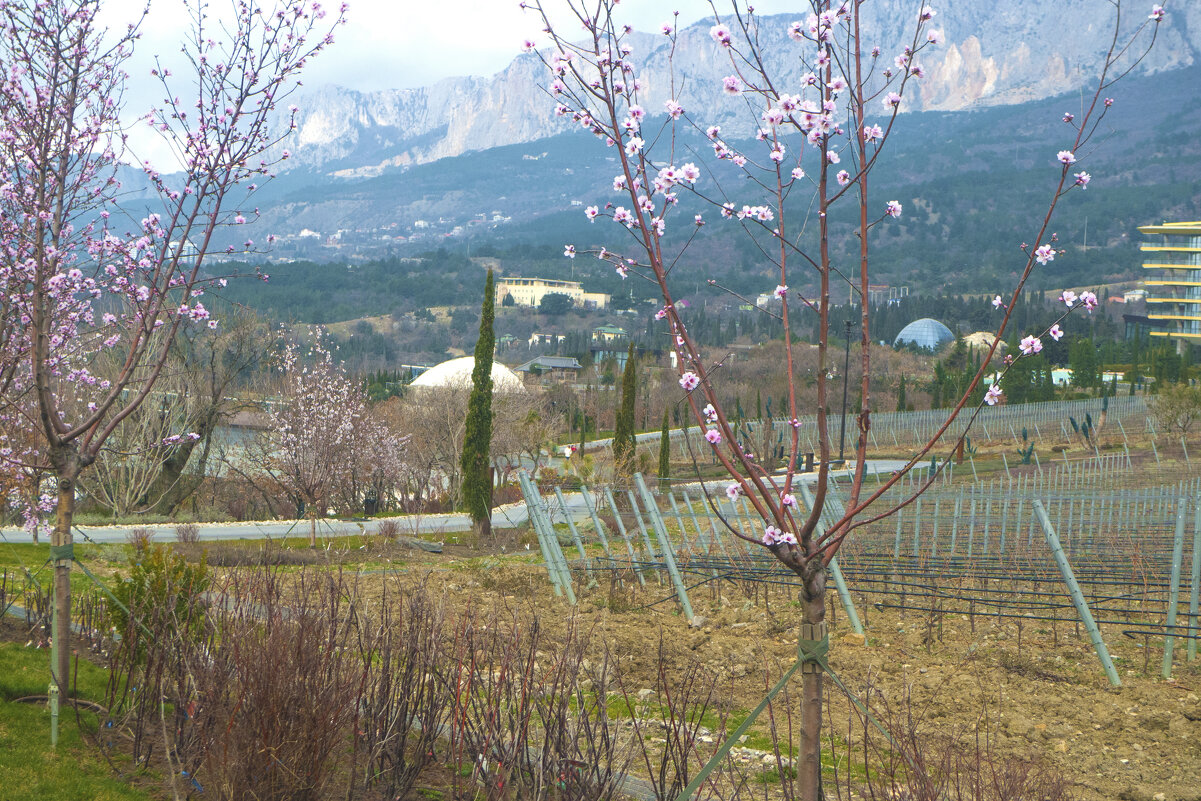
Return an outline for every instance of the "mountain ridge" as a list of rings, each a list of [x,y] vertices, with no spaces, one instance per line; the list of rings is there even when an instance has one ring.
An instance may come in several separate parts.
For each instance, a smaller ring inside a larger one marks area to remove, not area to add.
[[[520,54],[504,69],[489,77],[448,78],[421,88],[362,92],[330,85],[315,89],[298,99],[297,129],[280,145],[293,153],[288,168],[320,171],[335,178],[363,178],[480,150],[535,141],[563,132],[567,125],[553,116],[553,103],[540,87],[547,83],[546,70],[534,54]],[[951,110],[1021,103],[1078,89],[1097,75],[1111,32],[1102,0],[1066,0],[1050,5],[1019,0],[1001,3],[957,2],[935,17],[934,26],[944,32],[946,44],[924,53],[921,62],[928,73],[904,107],[907,111]],[[720,83],[728,61],[707,35],[709,23],[702,21],[681,29],[675,53],[676,76],[686,88],[678,96],[686,108],[706,108],[705,125],[714,122],[743,134],[751,132],[737,103],[722,95]],[[1150,74],[1192,66],[1201,60],[1201,4],[1175,10],[1161,27],[1156,48],[1136,67],[1136,74]],[[796,14],[762,17],[759,33],[769,67],[785,84],[798,82],[801,71],[796,46],[785,33]],[[649,83],[647,109],[660,109],[667,98],[669,39],[660,35],[637,33],[630,39]],[[883,54],[899,53],[914,5],[906,0],[881,0],[866,7],[865,28],[876,31]],[[1131,28],[1143,19],[1136,15],[1122,27]]]

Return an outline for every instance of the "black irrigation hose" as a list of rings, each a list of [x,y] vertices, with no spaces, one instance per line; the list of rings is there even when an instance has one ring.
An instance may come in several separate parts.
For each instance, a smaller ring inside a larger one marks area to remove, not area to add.
[[[60,698],[60,703],[70,704],[78,707],[82,707],[98,714],[107,716],[109,712],[107,708],[95,702],[89,701],[85,699],[69,698]],[[45,695],[32,695],[11,699],[11,703],[49,703],[49,696]]]

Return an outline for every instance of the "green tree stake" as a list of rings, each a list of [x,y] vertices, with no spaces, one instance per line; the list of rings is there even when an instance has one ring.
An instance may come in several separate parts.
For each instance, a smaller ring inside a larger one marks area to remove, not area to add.
[[[660,489],[663,493],[669,488],[670,468],[669,412],[665,407],[660,435],[658,472]]]

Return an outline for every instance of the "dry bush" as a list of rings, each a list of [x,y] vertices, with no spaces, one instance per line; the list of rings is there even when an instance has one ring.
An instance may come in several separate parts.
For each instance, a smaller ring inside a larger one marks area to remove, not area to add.
[[[288,549],[268,542],[261,545],[224,545],[218,548],[205,549],[205,557],[211,566],[232,567],[299,566],[321,564],[328,560],[324,552],[307,549]]]
[[[467,618],[460,623],[455,640],[455,673],[449,677],[456,694],[449,738],[455,797],[499,801],[512,798],[539,799],[551,797],[565,801],[601,801],[616,797],[620,775],[630,761],[629,743],[622,744],[609,709],[610,661],[606,655],[598,665],[584,664],[589,637],[571,620],[561,642],[550,642],[536,616],[530,622]]]
[[[368,619],[359,618],[360,647],[366,679],[356,706],[356,755],[361,748],[367,764],[365,787],[375,787],[388,798],[407,798],[422,771],[434,760],[437,743],[443,735],[452,707],[452,691],[445,679],[447,655],[441,639],[446,622],[444,609],[430,600],[424,589],[407,596],[390,597],[385,586],[385,595],[378,606],[379,614]]]
[[[341,573],[292,573],[285,584],[280,573],[264,569],[237,576],[221,587],[211,616],[213,636],[185,662],[186,676],[178,676],[173,705],[184,714],[175,716],[174,774],[184,771],[215,796],[233,801],[314,800],[331,797],[333,780],[343,762],[364,667],[349,648],[352,616],[349,601],[358,591]]]
[[[1035,758],[1002,753],[989,727],[987,709],[982,705],[978,720],[970,732],[964,727],[946,730],[926,720],[922,704],[913,698],[908,686],[899,700],[889,703],[870,681],[864,695],[877,722],[887,733],[881,732],[861,709],[848,701],[849,719],[846,742],[856,744],[854,750],[831,743],[839,755],[833,787],[837,798],[902,799],[906,801],[1013,801],[1017,799],[1037,799],[1041,801],[1072,801],[1069,783],[1059,769]],[[855,763],[869,770],[866,783],[852,775]]]
[[[619,671],[617,685],[626,706],[632,713],[631,722],[633,737],[657,801],[673,800],[686,787],[710,755],[702,752],[703,720],[707,712],[716,711],[717,677],[695,657],[680,665],[666,652],[662,630],[658,645],[654,687],[646,698],[639,697],[641,690],[633,690],[627,679]],[[700,800],[721,797],[717,782],[720,772],[699,788],[692,798]],[[719,733],[725,729],[723,715],[713,749],[725,738]]]
[[[134,528],[129,531],[126,538],[128,543],[137,551],[143,551],[147,549],[154,537],[156,532],[152,529],[148,527],[139,526]]]
[[[383,519],[378,522],[375,532],[378,537],[388,542],[395,542],[401,534],[401,527],[398,521],[394,519]]]
[[[175,532],[178,542],[182,544],[196,544],[199,540],[199,527],[194,523],[185,523],[175,526]]]

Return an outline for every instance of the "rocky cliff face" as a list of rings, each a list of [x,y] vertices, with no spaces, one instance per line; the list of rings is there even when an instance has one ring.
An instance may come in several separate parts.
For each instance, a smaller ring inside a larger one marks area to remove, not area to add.
[[[552,115],[553,104],[541,87],[546,83],[544,69],[534,56],[521,54],[505,70],[489,78],[453,78],[419,89],[364,93],[336,87],[317,89],[302,99],[298,129],[286,145],[296,154],[290,166],[347,178],[374,176],[393,169],[502,145],[534,141],[563,131],[563,123]],[[1106,0],[1058,0],[1053,4],[1026,0],[958,0],[939,5],[934,27],[943,30],[946,42],[921,58],[928,75],[907,102],[906,110],[949,110],[1020,103],[1081,88],[1095,79],[1111,39],[1112,5]],[[674,74],[685,108],[704,111],[703,119],[737,127],[746,115],[720,91],[721,77],[730,71],[728,62],[708,38],[708,22],[681,31]],[[1191,66],[1201,57],[1201,2],[1172,7],[1152,54],[1135,68],[1140,74]],[[865,5],[865,23],[888,62],[907,43],[914,3],[910,0],[879,0]],[[643,66],[651,89],[647,109],[661,109],[670,85],[666,38],[648,34],[634,37],[635,57]],[[784,33],[793,16],[775,16],[762,19],[760,36],[771,67],[787,83],[800,77],[797,47]],[[1124,27],[1131,28],[1145,20],[1150,3],[1125,8]]]

